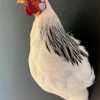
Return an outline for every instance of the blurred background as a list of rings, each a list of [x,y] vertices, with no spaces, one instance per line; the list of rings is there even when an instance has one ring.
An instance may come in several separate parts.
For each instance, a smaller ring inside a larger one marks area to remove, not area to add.
[[[24,12],[24,6],[16,4],[16,0],[0,0],[0,100],[63,100],[63,99],[59,97],[43,91],[35,82],[32,78],[29,72],[28,61],[29,47],[30,37],[30,33],[32,26],[34,18],[34,16],[30,17],[26,16]],[[94,85],[90,88],[89,87],[90,95],[90,100],[100,100],[100,71],[100,51],[99,53],[100,47],[99,43],[100,41],[100,1],[98,0],[49,0],[58,15],[59,16],[66,31],[72,31],[76,38],[82,40],[82,44],[85,46],[88,51],[90,55],[89,59],[91,63],[95,70],[96,78]]]

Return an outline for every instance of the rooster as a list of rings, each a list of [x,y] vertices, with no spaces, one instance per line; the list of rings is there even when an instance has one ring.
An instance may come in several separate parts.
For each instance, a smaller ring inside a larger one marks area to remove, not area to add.
[[[35,19],[33,25],[30,36],[30,49],[29,58],[28,60],[29,64],[30,72],[33,78],[40,87],[45,91],[59,96],[66,100],[88,100],[89,96],[89,94],[87,88],[91,86],[93,84],[95,77],[94,71],[90,64],[88,60],[88,53],[85,48],[85,47],[81,45],[79,40],[76,39],[67,32],[66,32],[61,23],[56,13],[55,13],[48,0],[18,0],[18,4],[19,3],[25,4],[25,10],[26,14],[30,16],[35,15]]]

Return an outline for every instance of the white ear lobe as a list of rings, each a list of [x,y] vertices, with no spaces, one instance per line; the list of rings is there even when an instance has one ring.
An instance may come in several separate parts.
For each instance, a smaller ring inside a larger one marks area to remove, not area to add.
[[[39,7],[41,11],[45,11],[44,10],[46,6],[45,5],[45,3],[39,3]]]

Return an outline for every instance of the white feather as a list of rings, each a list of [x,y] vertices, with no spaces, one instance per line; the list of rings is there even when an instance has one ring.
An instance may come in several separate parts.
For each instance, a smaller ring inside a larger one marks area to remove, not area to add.
[[[73,66],[72,64],[62,59],[62,58],[55,54],[51,47],[49,45],[51,52],[51,54],[47,49],[45,43],[45,34],[43,39],[42,41],[40,31],[41,27],[45,27],[46,24],[52,25],[52,21],[54,24],[56,21],[59,22],[61,22],[60,21],[55,13],[51,7],[48,1],[46,0],[47,8],[40,16],[36,17],[35,21],[34,21],[30,36],[30,46],[29,63],[30,71],[32,76],[37,83],[42,89],[46,91],[57,95],[60,96],[65,99],[72,100],[88,100],[88,96],[87,87],[89,87],[92,85],[95,78],[94,72],[89,63],[88,59],[83,57],[83,61],[77,67],[77,64]],[[87,53],[83,46],[79,46],[80,49]],[[80,44],[80,42],[74,38],[72,37],[76,41]],[[44,33],[46,32],[44,29]],[[42,23],[43,21],[43,25]]]

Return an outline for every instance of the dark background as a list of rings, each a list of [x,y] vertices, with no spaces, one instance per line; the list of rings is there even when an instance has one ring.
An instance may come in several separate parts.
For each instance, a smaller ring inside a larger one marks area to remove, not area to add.
[[[32,78],[29,72],[28,62],[29,46],[29,37],[34,17],[30,17],[26,16],[23,10],[23,6],[22,5],[18,5],[16,4],[16,0],[4,0],[0,1],[0,100],[63,100],[61,98],[51,94],[44,92],[35,82]],[[100,85],[99,87],[100,81],[100,51],[99,53],[100,48],[99,44],[100,40],[100,1],[98,0],[50,0],[51,3],[56,12],[60,18],[63,25],[66,31],[69,31],[74,32],[73,33],[76,38],[81,40],[83,45],[85,46],[88,51],[90,55],[89,59],[91,63],[95,70],[96,78],[94,85],[90,88],[89,87],[90,93],[90,100],[100,100]]]

